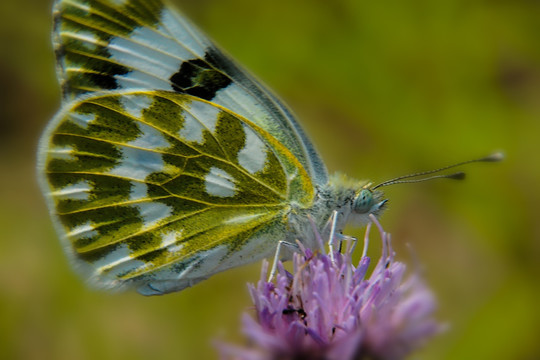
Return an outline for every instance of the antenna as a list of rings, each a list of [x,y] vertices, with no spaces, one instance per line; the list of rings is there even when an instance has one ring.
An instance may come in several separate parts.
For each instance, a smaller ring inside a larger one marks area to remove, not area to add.
[[[451,174],[447,174],[430,176],[425,178],[417,179],[411,179],[411,178],[433,174],[446,170],[457,167],[472,163],[479,162],[496,162],[500,161],[504,159],[504,155],[500,152],[497,152],[492,154],[485,157],[469,160],[432,170],[405,175],[394,178],[383,182],[370,189],[375,190],[376,188],[402,183],[414,183],[426,181],[439,178],[444,178],[458,180],[463,180],[465,177],[465,173],[459,172]]]

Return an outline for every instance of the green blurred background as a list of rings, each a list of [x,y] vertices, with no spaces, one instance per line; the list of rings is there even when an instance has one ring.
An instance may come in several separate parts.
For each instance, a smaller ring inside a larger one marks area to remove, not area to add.
[[[381,222],[393,234],[399,258],[413,265],[416,256],[440,302],[438,317],[451,325],[447,333],[430,342],[415,359],[540,359],[539,333],[540,215],[540,2],[529,0],[395,0],[391,1],[325,0],[208,0],[200,1],[178,0],[178,5],[214,39],[276,91],[294,109],[331,169],[376,182],[417,170],[424,170],[504,149],[508,160],[497,165],[481,164],[469,167],[469,179],[461,184],[445,181],[386,188],[391,205]],[[217,357],[211,342],[217,339],[239,341],[240,313],[251,306],[245,283],[258,280],[260,264],[228,271],[181,293],[147,299],[134,293],[113,294],[90,290],[70,269],[55,235],[34,176],[36,146],[41,130],[60,106],[50,42],[50,0],[4,0],[0,2],[0,247],[0,357],[8,359],[186,359]],[[412,245],[414,256],[405,248],[406,242]],[[371,246],[375,256],[378,245]]]

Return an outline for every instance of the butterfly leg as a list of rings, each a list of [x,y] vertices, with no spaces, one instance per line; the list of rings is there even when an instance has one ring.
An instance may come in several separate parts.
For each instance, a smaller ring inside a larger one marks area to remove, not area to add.
[[[332,264],[335,264],[334,251],[334,240],[336,236],[336,234],[337,222],[339,213],[335,210],[334,210],[329,221],[330,221],[331,224],[329,237],[328,242],[329,253]]]
[[[268,282],[270,282],[274,277],[277,270],[277,265],[279,261],[282,248],[282,246],[285,246],[290,248],[294,251],[298,251],[299,249],[298,245],[287,241],[282,240],[278,242],[278,243],[274,257],[273,262],[270,273],[268,278]]]
[[[339,251],[341,251],[342,243],[344,242],[348,242],[352,244],[350,248],[351,249],[347,249],[347,252],[354,253],[355,250],[358,242],[358,239],[355,237],[339,233],[335,235],[338,240],[339,238],[340,248],[339,246]]]
[[[338,219],[339,214],[338,211],[334,210],[327,223],[325,228],[330,228],[328,241],[328,245],[330,258],[333,264],[335,264],[334,249],[335,240],[337,239],[339,242],[339,246],[338,251],[341,251],[341,247],[344,240],[352,243],[352,246],[350,250],[351,254],[355,250],[357,243],[357,238],[350,236],[341,234],[337,229]]]

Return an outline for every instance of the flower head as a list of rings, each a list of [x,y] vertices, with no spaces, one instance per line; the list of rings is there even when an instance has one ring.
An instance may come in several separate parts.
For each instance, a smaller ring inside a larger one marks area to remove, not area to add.
[[[256,319],[244,313],[243,322],[243,331],[253,345],[250,349],[221,345],[221,352],[224,358],[251,360],[276,359],[402,359],[431,336],[441,330],[441,325],[432,318],[436,303],[432,294],[417,273],[404,280],[406,265],[395,260],[389,237],[376,222],[382,237],[383,248],[382,256],[369,276],[370,258],[364,255],[356,267],[351,264],[351,250],[332,256],[301,247],[301,252],[293,256],[293,274],[287,272],[280,262],[275,283],[266,281],[268,263],[264,261],[261,278],[256,286],[249,284],[249,289],[256,311]],[[369,225],[366,231],[366,244],[369,234]]]

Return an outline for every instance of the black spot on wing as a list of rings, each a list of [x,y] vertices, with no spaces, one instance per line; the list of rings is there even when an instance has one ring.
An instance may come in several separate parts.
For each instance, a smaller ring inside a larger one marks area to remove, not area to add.
[[[87,88],[93,88],[109,90],[113,90],[119,88],[115,75],[122,75],[128,73],[129,71],[122,69],[117,69],[117,71],[111,72],[98,72],[92,73],[92,72],[81,74],[73,75],[69,77],[68,81],[62,84],[62,89],[64,97],[68,96],[74,93],[76,94],[80,94],[88,92]]]
[[[104,89],[114,89],[118,88],[118,85],[114,75],[110,74],[98,73],[100,74],[88,74],[88,77],[93,84],[97,85],[97,87]],[[118,74],[122,74],[120,73],[115,73]]]
[[[199,59],[194,59],[182,62],[179,71],[171,76],[170,80],[175,91],[192,95],[207,100],[213,99],[218,91],[228,86],[232,81],[226,74],[211,67],[207,61],[205,56],[205,60]]]
[[[84,71],[69,74],[68,83],[63,85],[64,96],[70,95],[70,92],[81,93],[87,92],[87,89],[96,89],[113,90],[119,88],[116,76],[128,74],[130,69],[120,64],[117,64],[109,60],[111,56],[106,48],[100,48],[94,51],[99,57],[95,58],[91,58],[84,48],[80,48],[81,44],[75,40],[67,44],[62,44],[61,47],[63,54],[57,58],[64,69],[69,64],[73,64],[78,66]]]
[[[209,68],[207,64],[203,60],[199,59],[192,59],[194,60],[189,60],[182,63],[178,72],[171,76],[170,80],[175,88],[175,90],[179,88],[181,92],[182,90],[193,86],[197,75],[203,70]]]

